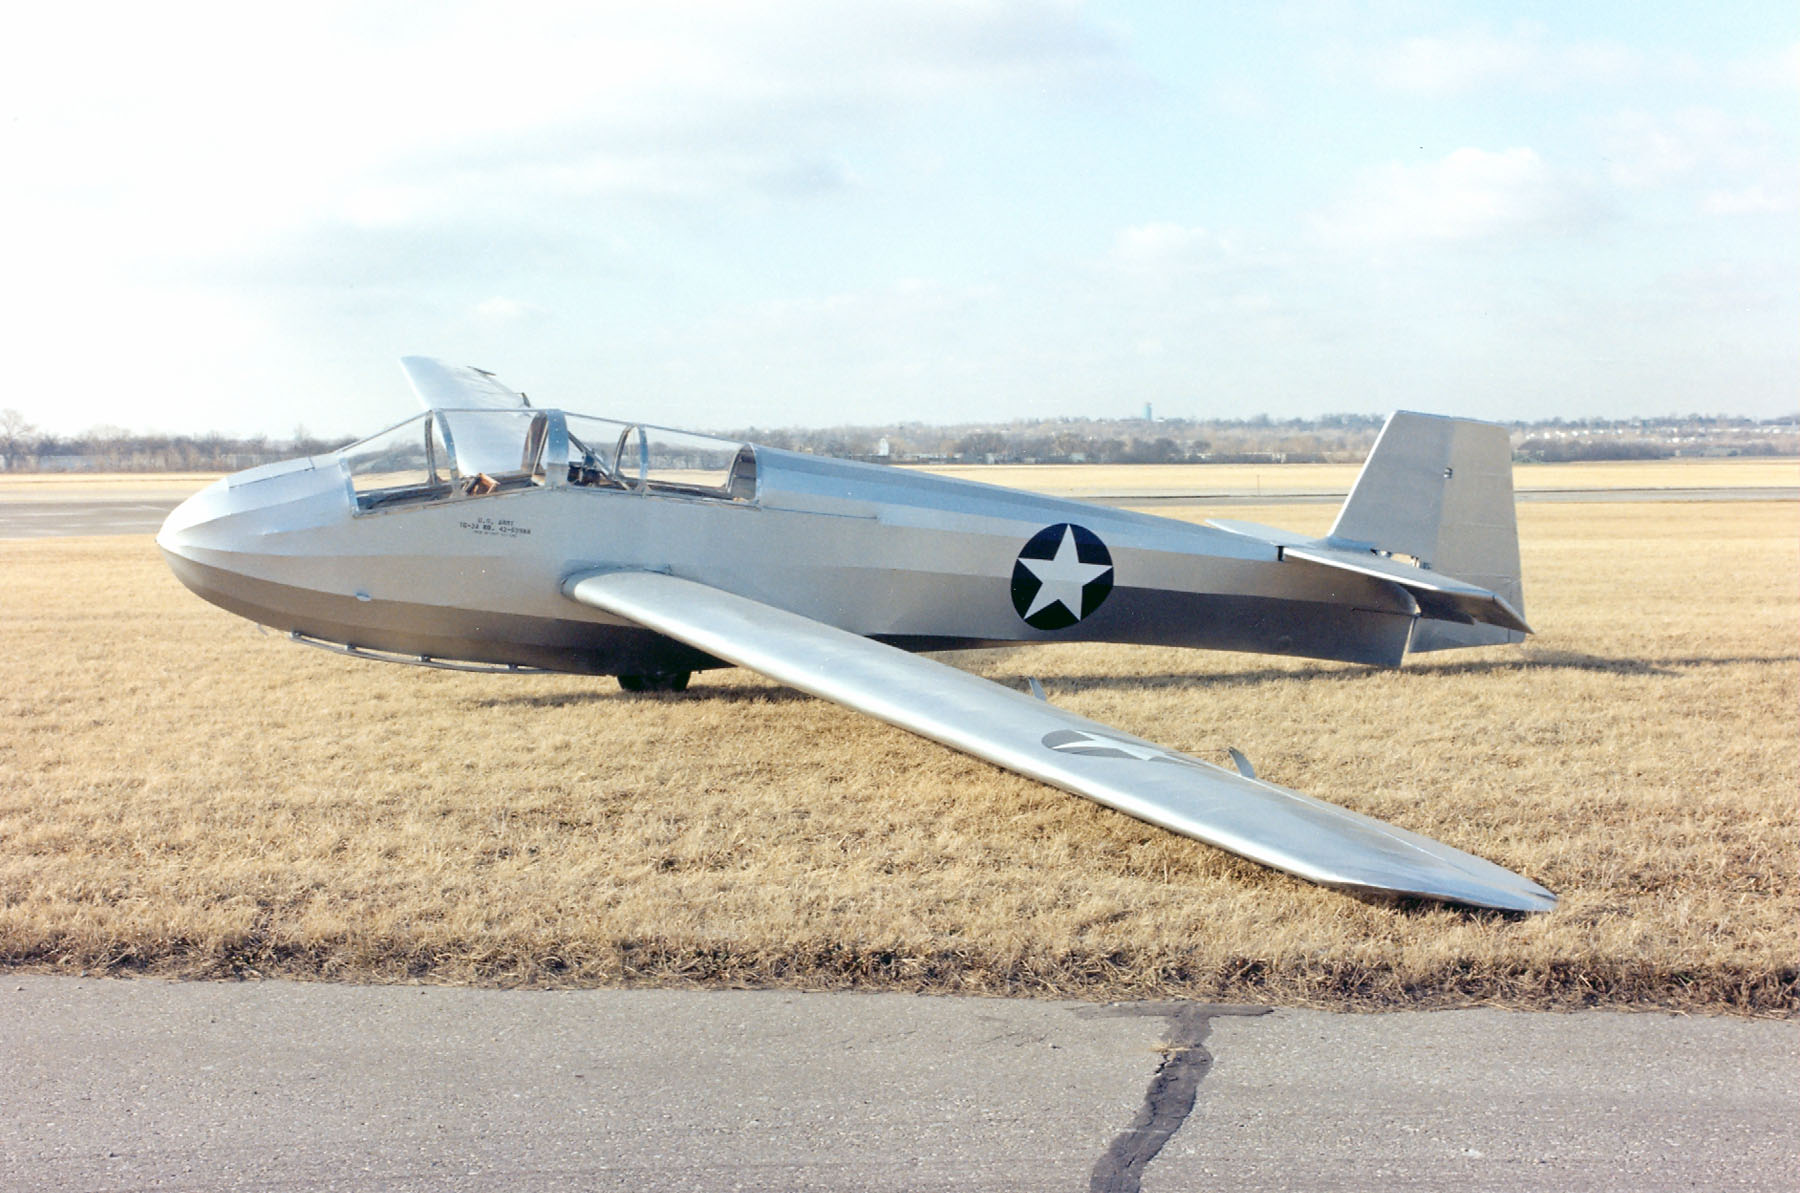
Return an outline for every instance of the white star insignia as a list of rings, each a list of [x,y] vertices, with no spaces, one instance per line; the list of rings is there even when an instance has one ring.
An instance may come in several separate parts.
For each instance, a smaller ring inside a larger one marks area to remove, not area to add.
[[[1129,741],[1121,738],[1105,737],[1085,733],[1078,739],[1058,742],[1050,747],[1063,752],[1078,753],[1098,749],[1128,756],[1134,759],[1168,761],[1173,759],[1170,752],[1161,748]]]
[[[1019,558],[1018,562],[1029,570],[1040,581],[1040,586],[1024,616],[1027,620],[1053,603],[1060,602],[1077,621],[1082,618],[1082,593],[1088,583],[1111,569],[1111,564],[1090,564],[1079,561],[1077,545],[1072,527],[1065,526],[1063,537],[1052,559]]]

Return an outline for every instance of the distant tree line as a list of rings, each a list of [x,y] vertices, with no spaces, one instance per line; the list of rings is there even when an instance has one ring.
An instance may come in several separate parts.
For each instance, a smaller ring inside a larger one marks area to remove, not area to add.
[[[0,460],[7,471],[217,472],[235,470],[278,460],[332,451],[351,441],[348,437],[328,438],[314,436],[301,427],[285,440],[263,435],[236,437],[215,433],[195,435],[139,433],[115,426],[98,426],[74,435],[60,436],[41,432],[18,411],[9,409],[0,412]]]
[[[819,429],[734,429],[724,434],[790,450],[893,462],[1028,463],[1181,463],[1358,462],[1365,458],[1386,418],[1378,414],[1336,414],[1310,419],[1275,419],[1263,414],[1242,419],[1103,420],[1099,419],[1020,420],[1006,423],[937,426],[915,424]],[[1553,420],[1509,424],[1517,460],[1526,461],[1654,459],[1690,455],[1800,455],[1800,417],[1763,421],[1719,415],[1658,418]]]
[[[1385,419],[1379,414],[1334,414],[1313,418],[1275,419],[1263,414],[1240,419],[1047,419],[941,426],[918,423],[822,428],[738,428],[721,433],[777,448],[890,463],[1211,463],[1358,462],[1366,456]],[[69,437],[40,433],[18,410],[0,410],[0,461],[7,471],[230,471],[280,459],[332,451],[350,439],[313,436],[301,426],[288,438],[145,434],[105,425]],[[1667,458],[1686,455],[1800,455],[1800,416],[1760,421],[1735,416],[1694,414],[1659,418],[1546,420],[1510,424],[1517,460],[1546,462]]]
[[[1340,414],[1313,419],[1274,420],[1263,416],[1240,420],[1062,418],[944,426],[915,423],[818,429],[737,427],[722,433],[773,447],[853,458],[907,462],[1024,463],[1154,463],[1303,461],[1360,458],[1381,426],[1382,417]]]

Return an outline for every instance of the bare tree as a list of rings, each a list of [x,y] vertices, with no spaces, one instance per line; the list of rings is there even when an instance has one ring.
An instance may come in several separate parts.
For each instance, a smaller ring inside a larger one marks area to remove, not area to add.
[[[32,453],[38,441],[38,428],[26,420],[23,414],[15,409],[8,408],[0,412],[0,456],[4,461],[5,470],[13,471],[18,458]]]

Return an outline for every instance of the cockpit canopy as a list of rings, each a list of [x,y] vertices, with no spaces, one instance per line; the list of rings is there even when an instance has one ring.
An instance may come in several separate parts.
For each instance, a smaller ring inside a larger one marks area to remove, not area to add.
[[[752,445],[697,434],[549,410],[431,410],[341,450],[338,455],[355,497],[358,514],[421,502],[485,496],[504,491],[536,487],[573,487],[748,502],[756,497],[756,459]]]

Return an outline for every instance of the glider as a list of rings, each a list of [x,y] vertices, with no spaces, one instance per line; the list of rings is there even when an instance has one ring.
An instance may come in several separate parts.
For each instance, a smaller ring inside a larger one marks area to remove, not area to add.
[[[1231,770],[1150,743],[916,653],[1067,640],[1139,643],[1272,653],[1394,667],[1410,652],[1521,642],[1525,634],[1508,435],[1499,425],[1404,412],[1390,416],[1330,534],[1315,539],[1238,521],[1194,524],[970,482],[534,406],[484,371],[411,356],[401,363],[426,412],[334,453],[253,468],[210,484],[171,513],[156,539],[175,575],[203,599],[302,641],[361,657],[460,669],[614,674],[627,690],[682,690],[695,669],[740,665],[995,764],[1308,880],[1339,888],[1527,912],[1553,908],[1556,896],[1535,882],[1469,853],[1259,779],[1239,754]]]

